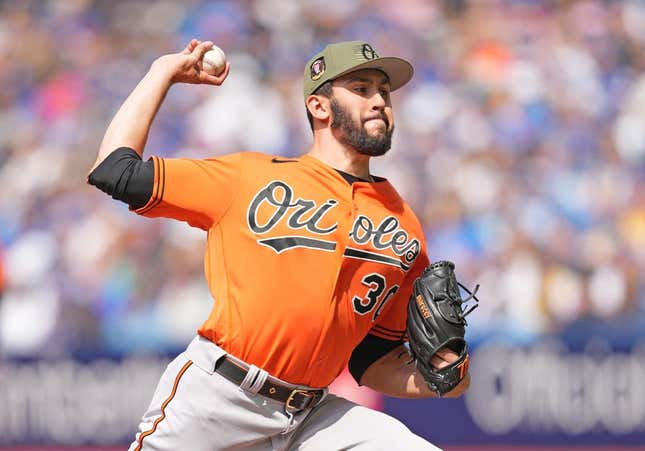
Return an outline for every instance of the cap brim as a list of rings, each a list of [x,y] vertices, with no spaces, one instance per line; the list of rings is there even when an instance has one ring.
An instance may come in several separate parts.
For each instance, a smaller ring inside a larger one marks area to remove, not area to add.
[[[413,66],[407,61],[401,58],[395,57],[379,57],[353,67],[335,76],[334,79],[355,71],[366,69],[376,69],[385,73],[389,77],[391,91],[398,89],[407,83],[412,79],[414,72]]]

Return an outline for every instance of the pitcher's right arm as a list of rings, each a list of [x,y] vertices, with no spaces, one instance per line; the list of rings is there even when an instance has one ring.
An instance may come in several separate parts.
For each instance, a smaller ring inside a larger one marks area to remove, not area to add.
[[[96,161],[88,173],[87,182],[116,199],[128,203],[134,211],[147,204],[152,195],[154,182],[154,165],[152,160],[142,161],[143,153],[151,125],[169,89],[175,83],[183,83],[221,85],[227,76],[230,68],[228,62],[223,73],[217,77],[208,74],[202,70],[202,56],[213,44],[209,41],[203,42],[193,39],[181,53],[165,55],[155,60],[150,69],[121,106],[110,123],[101,143]]]
[[[96,161],[90,170],[91,172],[109,155],[118,148],[131,148],[142,158],[145,145],[151,125],[171,85],[175,83],[186,83],[220,85],[228,74],[230,66],[228,62],[224,72],[219,76],[210,75],[202,70],[202,57],[214,44],[209,41],[202,42],[193,39],[182,52],[163,56],[154,61],[150,69],[121,106],[109,125],[101,143]]]

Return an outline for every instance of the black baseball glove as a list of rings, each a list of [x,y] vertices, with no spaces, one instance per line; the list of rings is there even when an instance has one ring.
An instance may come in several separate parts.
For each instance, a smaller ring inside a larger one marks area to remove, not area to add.
[[[464,336],[467,323],[465,317],[477,307],[476,303],[469,308],[463,305],[471,299],[478,301],[475,295],[479,287],[478,285],[471,293],[456,280],[453,263],[448,261],[439,261],[428,266],[414,283],[413,292],[408,304],[407,334],[412,359],[431,390],[441,396],[455,388],[467,373],[469,360],[468,349]],[[445,347],[460,356],[457,360],[440,369],[434,367],[431,362],[437,351]],[[462,301],[459,289],[460,285],[470,295]]]

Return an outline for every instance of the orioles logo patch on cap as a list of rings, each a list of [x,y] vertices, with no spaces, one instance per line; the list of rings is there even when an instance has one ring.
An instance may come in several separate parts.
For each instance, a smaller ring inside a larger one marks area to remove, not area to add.
[[[365,58],[365,59],[370,60],[374,59],[379,57],[379,56],[376,51],[372,48],[372,46],[366,43],[367,44],[363,44],[362,49],[362,53]]]
[[[323,74],[325,70],[325,64],[324,57],[320,57],[313,61],[310,68],[311,72],[311,79],[314,80],[318,80]]]

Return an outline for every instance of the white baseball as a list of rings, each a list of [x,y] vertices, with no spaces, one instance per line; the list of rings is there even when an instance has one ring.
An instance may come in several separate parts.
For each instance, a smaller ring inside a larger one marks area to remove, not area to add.
[[[222,73],[225,68],[226,64],[226,56],[222,49],[214,45],[205,53],[203,57],[203,70],[209,74],[217,76]]]

